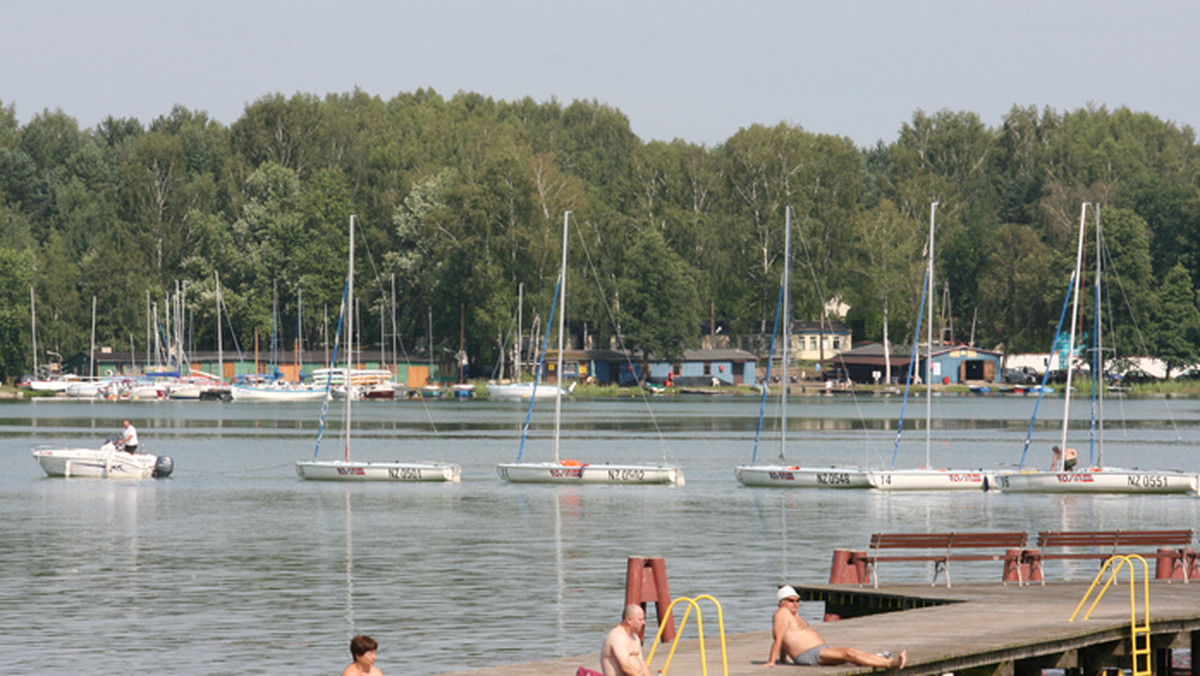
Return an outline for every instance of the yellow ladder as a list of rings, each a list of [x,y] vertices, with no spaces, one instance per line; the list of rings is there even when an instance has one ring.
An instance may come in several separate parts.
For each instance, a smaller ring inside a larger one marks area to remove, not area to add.
[[[702,614],[698,601],[707,600],[713,603],[717,611],[723,671],[724,676],[728,676],[728,668],[723,613],[720,603],[713,597],[709,595],[701,595],[694,598],[688,597],[680,597],[671,602],[666,611],[662,616],[669,617],[675,605],[681,602],[687,603],[688,607],[683,616],[662,669],[658,672],[661,676],[666,676],[671,661],[693,608],[696,610],[702,675],[707,676],[707,659],[706,655]],[[652,648],[646,661],[648,669],[653,658],[666,625],[662,624],[659,628]]]
[[[1144,558],[1136,554],[1112,556],[1104,564],[1068,621],[1074,622],[1076,617],[1102,577],[1111,568],[1108,579],[1097,594],[1083,619],[1088,619],[1101,598],[1114,581],[1123,566],[1128,565],[1130,577],[1130,617],[1132,672],[1133,676],[1152,676],[1151,665],[1148,565]],[[1136,571],[1133,562],[1134,558],[1141,563],[1143,576],[1143,619],[1140,625],[1137,619],[1136,586]]]

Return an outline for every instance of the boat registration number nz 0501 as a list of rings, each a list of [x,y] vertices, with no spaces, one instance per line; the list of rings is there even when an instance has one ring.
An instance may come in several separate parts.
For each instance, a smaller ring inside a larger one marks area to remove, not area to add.
[[[415,468],[402,468],[388,468],[388,474],[390,479],[399,480],[421,480],[421,473],[419,469]]]

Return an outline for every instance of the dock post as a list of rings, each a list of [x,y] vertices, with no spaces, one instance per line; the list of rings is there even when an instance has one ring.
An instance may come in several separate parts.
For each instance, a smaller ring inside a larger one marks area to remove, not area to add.
[[[1197,557],[1195,552],[1191,547],[1178,550],[1167,548],[1159,548],[1156,562],[1155,573],[1155,579],[1178,580],[1197,578]]]
[[[1013,549],[1006,550],[1002,579],[1003,583],[1014,582],[1021,584],[1030,581],[1034,566],[1031,557],[1026,555],[1030,552],[1036,552],[1036,550]]]
[[[676,633],[672,613],[667,612],[671,602],[665,568],[665,560],[661,557],[632,557],[628,557],[625,605],[636,604],[645,609],[648,601],[654,601],[656,606],[656,616],[660,627],[665,627],[661,636],[664,643],[673,641]]]
[[[1036,549],[1026,549],[1021,551],[1022,573],[1026,582],[1039,582],[1044,584],[1044,580],[1042,566],[1043,561],[1040,550]]]
[[[842,549],[835,549],[833,553],[829,583],[832,584],[857,584],[861,582],[856,569],[852,564],[853,551]]]

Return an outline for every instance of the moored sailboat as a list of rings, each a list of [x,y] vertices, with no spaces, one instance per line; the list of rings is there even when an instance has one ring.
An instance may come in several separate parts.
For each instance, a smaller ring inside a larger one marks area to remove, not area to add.
[[[954,491],[988,490],[992,482],[989,474],[981,469],[968,470],[932,468],[930,455],[932,424],[933,333],[934,244],[937,201],[931,204],[928,248],[928,264],[922,296],[922,303],[913,340],[913,350],[900,418],[897,428],[891,469],[878,470],[869,472],[868,479],[873,488],[886,491]],[[928,302],[928,316],[926,324],[926,371],[924,377],[926,388],[925,455],[923,467],[895,469],[895,464],[903,426],[903,412],[913,380],[921,326],[921,316],[926,306]]]
[[[844,467],[819,467],[788,465],[785,457],[787,444],[787,410],[789,394],[789,357],[791,337],[790,294],[790,268],[791,206],[785,209],[785,248],[784,263],[776,321],[778,325],[779,314],[783,314],[782,368],[780,412],[780,450],[778,463],[769,464],[755,464],[761,432],[768,387],[763,387],[759,424],[751,464],[735,466],[735,476],[742,485],[754,487],[837,488],[868,488],[869,484],[866,473],[862,468]],[[768,360],[767,383],[770,383],[770,361]]]
[[[1037,404],[1031,419],[1021,463],[1017,471],[997,473],[996,484],[1004,492],[1045,493],[1183,494],[1196,492],[1200,486],[1200,475],[1174,470],[1151,470],[1105,466],[1103,458],[1103,423],[1102,406],[1104,365],[1101,323],[1103,240],[1099,205],[1084,203],[1081,208],[1076,260],[1063,310],[1072,304],[1072,312],[1067,355],[1063,418],[1058,449],[1067,449],[1074,371],[1071,356],[1076,347],[1086,234],[1088,206],[1093,208],[1095,223],[1096,257],[1094,280],[1094,342],[1092,373],[1093,421],[1088,458],[1096,460],[1080,468],[1066,467],[1067,452],[1057,454],[1051,472],[1025,468],[1024,464],[1037,414]]]
[[[353,396],[344,397],[344,451],[342,460],[318,460],[321,437],[323,432],[324,410],[330,399],[330,391],[333,378],[328,378],[325,387],[325,403],[313,460],[296,462],[296,470],[301,479],[344,481],[410,481],[459,482],[461,478],[461,468],[458,464],[432,461],[414,462],[389,461],[385,462],[353,461],[350,456],[351,418]],[[343,382],[349,382],[352,375],[353,313],[354,257],[354,236],[355,216],[350,217],[349,264],[344,294],[343,312],[339,315],[339,325],[334,350],[335,361],[341,334],[341,318],[345,317],[347,356]]]
[[[682,467],[663,462],[658,464],[600,464],[560,459],[561,421],[562,396],[555,396],[554,437],[554,462],[522,462],[527,434],[534,404],[537,400],[538,381],[535,380],[529,399],[529,406],[516,462],[499,464],[496,471],[503,480],[515,483],[604,484],[685,484]],[[561,268],[556,297],[547,326],[547,337],[556,312],[558,313],[558,335],[557,374],[562,378],[564,349],[567,252],[570,212],[564,214]],[[538,369],[540,374],[545,358],[545,341]]]

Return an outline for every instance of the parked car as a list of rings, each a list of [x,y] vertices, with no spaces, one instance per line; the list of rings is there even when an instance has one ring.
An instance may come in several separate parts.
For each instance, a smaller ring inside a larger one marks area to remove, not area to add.
[[[1036,384],[1040,379],[1037,373],[1031,367],[1020,367],[1016,368],[1005,369],[1003,373],[1003,382],[1010,384]]]

